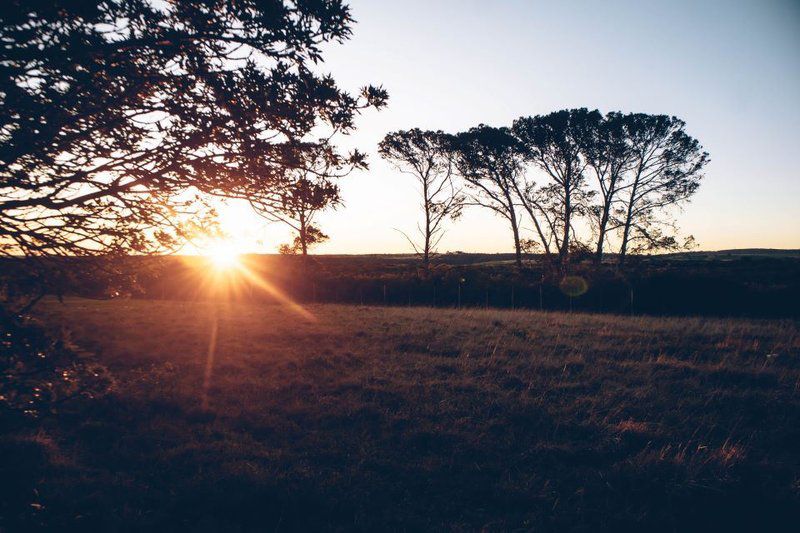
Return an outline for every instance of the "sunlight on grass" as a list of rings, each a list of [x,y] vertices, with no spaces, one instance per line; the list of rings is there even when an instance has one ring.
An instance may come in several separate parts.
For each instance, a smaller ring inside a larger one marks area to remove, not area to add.
[[[252,269],[233,241],[226,240],[218,240],[210,243],[203,248],[203,255],[212,269],[203,272],[199,287],[212,290],[216,298],[221,298],[229,301],[245,294],[252,296],[255,292],[265,293],[307,320],[315,321],[314,315],[256,270]]]

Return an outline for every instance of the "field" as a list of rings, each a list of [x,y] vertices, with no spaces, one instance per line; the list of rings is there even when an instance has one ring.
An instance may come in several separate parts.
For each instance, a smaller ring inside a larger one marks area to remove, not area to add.
[[[344,530],[644,530],[655,531],[724,530],[792,530],[800,516],[800,336],[797,321],[634,317],[520,311],[309,305],[307,317],[275,304],[69,299],[64,304],[46,300],[38,310],[50,325],[69,327],[75,341],[92,351],[117,379],[113,391],[101,400],[70,406],[32,432],[20,431],[1,437],[4,517],[9,530],[36,526],[80,530],[307,531]]]

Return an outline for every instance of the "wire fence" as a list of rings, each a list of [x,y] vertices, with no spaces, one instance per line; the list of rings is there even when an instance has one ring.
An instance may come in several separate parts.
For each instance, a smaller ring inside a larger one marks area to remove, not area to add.
[[[732,287],[728,285],[698,280],[693,281],[645,279],[632,282],[620,279],[587,281],[585,291],[577,293],[570,292],[570,288],[551,280],[519,281],[506,279],[473,281],[460,279],[428,280],[410,278],[392,279],[335,278],[268,282],[269,290],[260,284],[244,283],[218,284],[200,289],[196,286],[185,287],[166,281],[144,291],[143,297],[170,299],[198,299],[216,298],[267,302],[289,300],[303,304],[327,303],[369,306],[417,306],[451,308],[487,308],[612,313],[617,314],[800,317],[798,289],[763,291],[746,286]]]

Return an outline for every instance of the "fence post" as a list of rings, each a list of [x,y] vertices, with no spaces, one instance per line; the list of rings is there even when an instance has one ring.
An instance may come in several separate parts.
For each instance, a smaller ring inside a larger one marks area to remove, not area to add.
[[[387,287],[385,282],[383,285],[383,305],[386,306],[387,304]]]
[[[512,284],[511,291],[511,308],[512,310],[515,309],[515,289],[513,285]]]
[[[634,292],[633,287],[630,287],[630,312],[631,316],[634,316]]]
[[[542,282],[540,282],[539,287],[539,310],[543,312],[543,293]]]

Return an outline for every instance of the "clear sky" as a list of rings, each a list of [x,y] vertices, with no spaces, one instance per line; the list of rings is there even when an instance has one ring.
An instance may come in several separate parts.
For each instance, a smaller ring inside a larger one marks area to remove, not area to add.
[[[517,117],[573,107],[670,114],[680,117],[712,156],[698,195],[677,217],[684,233],[694,235],[702,250],[751,247],[800,248],[800,177],[797,163],[800,156],[800,0],[705,1],[564,1],[350,0],[356,23],[352,40],[327,49],[323,68],[332,73],[343,88],[353,90],[368,83],[384,85],[391,97],[387,110],[369,112],[358,120],[359,131],[339,144],[358,147],[370,155],[370,170],[347,177],[341,184],[346,207],[321,217],[321,227],[332,239],[316,253],[373,253],[410,251],[408,244],[395,228],[410,232],[421,215],[415,182],[380,159],[375,146],[388,131],[416,127],[457,132],[478,124],[509,125]],[[511,237],[503,220],[474,207],[448,229],[440,251],[511,252]],[[263,225],[243,209],[233,206],[223,212],[230,228],[248,248],[271,252],[289,237],[287,231],[276,225]]]

